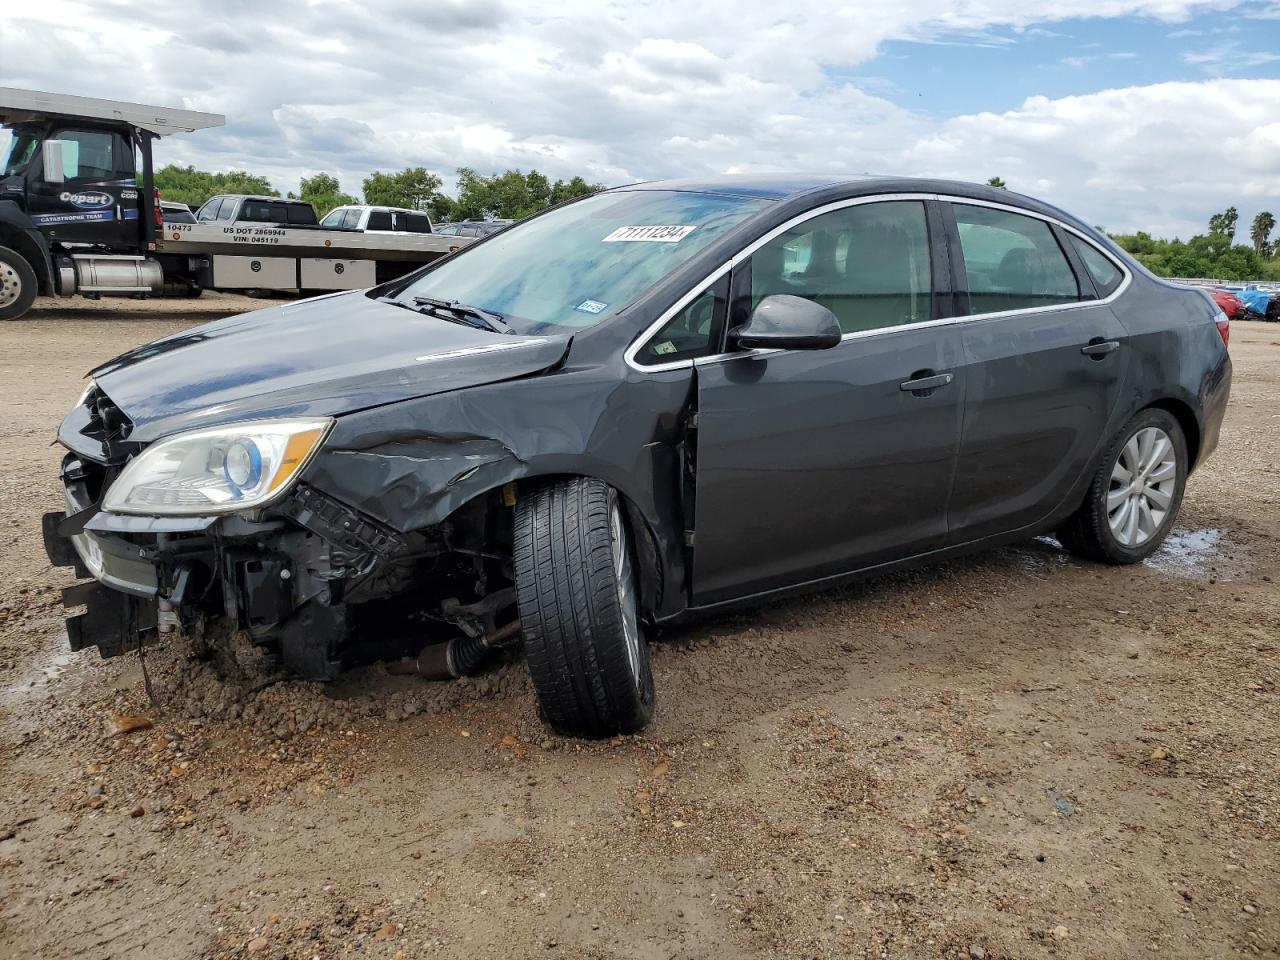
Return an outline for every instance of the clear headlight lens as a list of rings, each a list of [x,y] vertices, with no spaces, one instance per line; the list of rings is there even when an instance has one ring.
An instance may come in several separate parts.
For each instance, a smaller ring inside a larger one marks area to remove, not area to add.
[[[325,439],[333,420],[326,419],[283,419],[241,423],[184,433],[156,442],[131,461],[108,490],[102,508],[115,513],[150,515],[210,515],[236,512],[262,506],[283,495]]]

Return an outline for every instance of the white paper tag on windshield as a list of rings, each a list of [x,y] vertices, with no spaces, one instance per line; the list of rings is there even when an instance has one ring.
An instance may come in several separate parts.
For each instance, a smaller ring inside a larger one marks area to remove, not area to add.
[[[696,225],[638,225],[620,227],[605,237],[601,242],[652,242],[677,243],[696,229]]]

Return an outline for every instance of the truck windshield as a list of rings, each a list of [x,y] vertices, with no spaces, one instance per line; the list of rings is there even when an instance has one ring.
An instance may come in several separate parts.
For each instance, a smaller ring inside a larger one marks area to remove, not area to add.
[[[17,126],[9,130],[0,130],[0,151],[5,157],[1,176],[8,176],[23,172],[40,143],[40,130],[36,127]]]
[[[415,296],[457,301],[500,315],[518,334],[532,334],[560,328],[581,328],[595,324],[618,311],[738,223],[766,207],[769,201],[695,193],[639,190],[599,194],[506,229],[476,247],[441,262],[398,294],[397,299],[408,302]]]

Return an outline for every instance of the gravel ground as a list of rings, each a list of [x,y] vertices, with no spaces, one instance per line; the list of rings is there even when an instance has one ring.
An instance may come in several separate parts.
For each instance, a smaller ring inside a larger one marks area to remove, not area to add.
[[[1280,327],[1242,323],[1233,326],[1234,393],[1220,451],[1190,482],[1178,533],[1151,563],[1121,570],[1079,563],[1043,540],[663,634],[653,648],[660,713],[644,735],[594,744],[555,737],[538,720],[527,678],[517,662],[462,684],[432,686],[365,667],[327,687],[280,682],[255,691],[253,674],[216,676],[176,642],[146,657],[162,710],[148,703],[137,659],[66,654],[57,595],[68,574],[49,569],[39,539],[39,514],[59,505],[53,432],[88,368],[135,343],[264,302],[212,295],[199,300],[40,306],[26,321],[0,326],[0,396],[8,417],[0,448],[0,766],[0,956],[48,958],[331,957],[793,958],[902,957],[1074,958],[1280,956],[1280,548]]]

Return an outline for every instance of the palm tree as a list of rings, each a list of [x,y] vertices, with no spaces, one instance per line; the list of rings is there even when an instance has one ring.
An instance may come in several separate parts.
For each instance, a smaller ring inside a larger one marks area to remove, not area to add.
[[[1252,222],[1251,237],[1256,252],[1262,256],[1269,256],[1273,247],[1268,237],[1276,223],[1275,218],[1270,212],[1264,211],[1257,214]]]

